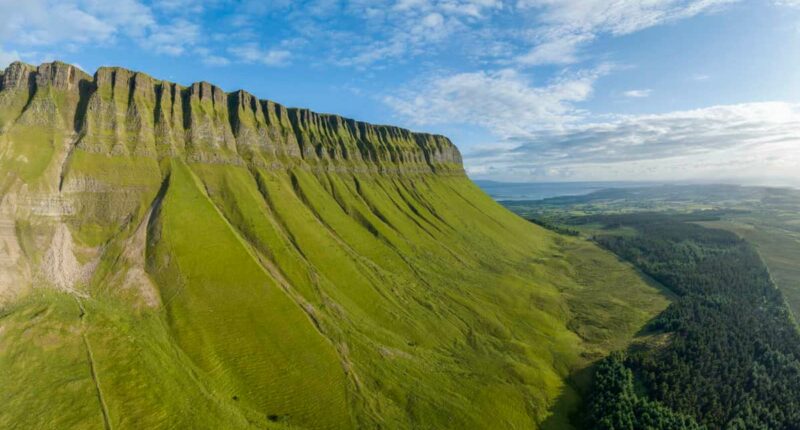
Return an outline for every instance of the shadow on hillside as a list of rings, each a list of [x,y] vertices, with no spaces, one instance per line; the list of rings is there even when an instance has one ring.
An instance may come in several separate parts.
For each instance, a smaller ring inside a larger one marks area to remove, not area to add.
[[[551,409],[550,410],[551,414],[541,425],[541,430],[564,430],[585,428],[582,424],[584,418],[583,413],[585,408],[586,396],[590,389],[595,366],[593,364],[575,372],[567,378],[564,388]]]

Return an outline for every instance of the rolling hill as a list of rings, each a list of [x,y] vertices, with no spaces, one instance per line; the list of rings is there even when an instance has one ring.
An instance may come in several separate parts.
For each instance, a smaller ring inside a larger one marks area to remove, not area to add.
[[[447,138],[285,107],[240,91],[228,93],[206,82],[183,86],[120,68],[100,68],[93,77],[70,65],[58,62],[33,66],[14,62],[0,76],[0,386],[0,428],[390,428],[564,428],[580,399],[580,370],[612,350],[624,348],[639,329],[669,303],[667,297],[632,268],[589,242],[552,233],[514,215],[487,197],[465,175],[458,150]]]

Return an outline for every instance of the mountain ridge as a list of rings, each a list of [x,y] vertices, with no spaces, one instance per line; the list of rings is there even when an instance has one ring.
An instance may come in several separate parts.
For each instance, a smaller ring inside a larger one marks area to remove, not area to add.
[[[125,125],[138,133],[134,140],[138,140],[132,151],[141,155],[180,155],[204,161],[243,162],[302,161],[334,169],[350,162],[352,168],[386,172],[421,173],[430,172],[464,174],[459,150],[445,136],[416,132],[393,126],[372,124],[331,114],[317,113],[305,108],[289,108],[269,100],[259,99],[242,89],[227,93],[215,85],[203,81],[184,86],[120,67],[100,67],[92,76],[72,65],[61,62],[45,63],[37,67],[14,61],[0,75],[0,92],[27,92],[28,99],[21,115],[39,91],[51,88],[72,94],[70,102],[63,106],[65,118],[74,112],[74,132],[80,137],[76,144],[89,151],[125,152],[123,148],[104,148],[95,135],[110,127],[117,133],[124,133],[120,124],[102,122],[100,118],[92,118],[95,112],[112,107],[109,102],[123,104],[126,114],[131,112],[139,123]],[[12,121],[0,119],[0,129],[10,126]],[[209,150],[216,150],[225,154],[209,154]],[[4,99],[14,98],[16,94],[7,94]]]

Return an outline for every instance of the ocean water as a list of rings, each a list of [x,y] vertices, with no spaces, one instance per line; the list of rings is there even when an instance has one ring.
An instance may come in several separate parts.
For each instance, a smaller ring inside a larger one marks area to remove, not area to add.
[[[530,183],[502,182],[483,180],[474,180],[476,184],[494,199],[500,201],[540,200],[553,197],[585,195],[600,190],[612,188],[633,188],[647,186],[659,185],[659,183],[649,182],[553,182]]]

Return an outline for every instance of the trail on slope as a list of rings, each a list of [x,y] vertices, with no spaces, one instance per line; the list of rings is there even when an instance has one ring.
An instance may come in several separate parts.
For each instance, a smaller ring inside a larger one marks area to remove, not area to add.
[[[91,346],[86,333],[86,325],[85,320],[86,312],[82,303],[78,297],[74,296],[75,299],[80,311],[79,318],[81,322],[82,339],[86,349],[90,372],[96,391],[97,396],[100,404],[105,430],[113,430],[110,420],[110,414],[101,388],[93,354]]]

